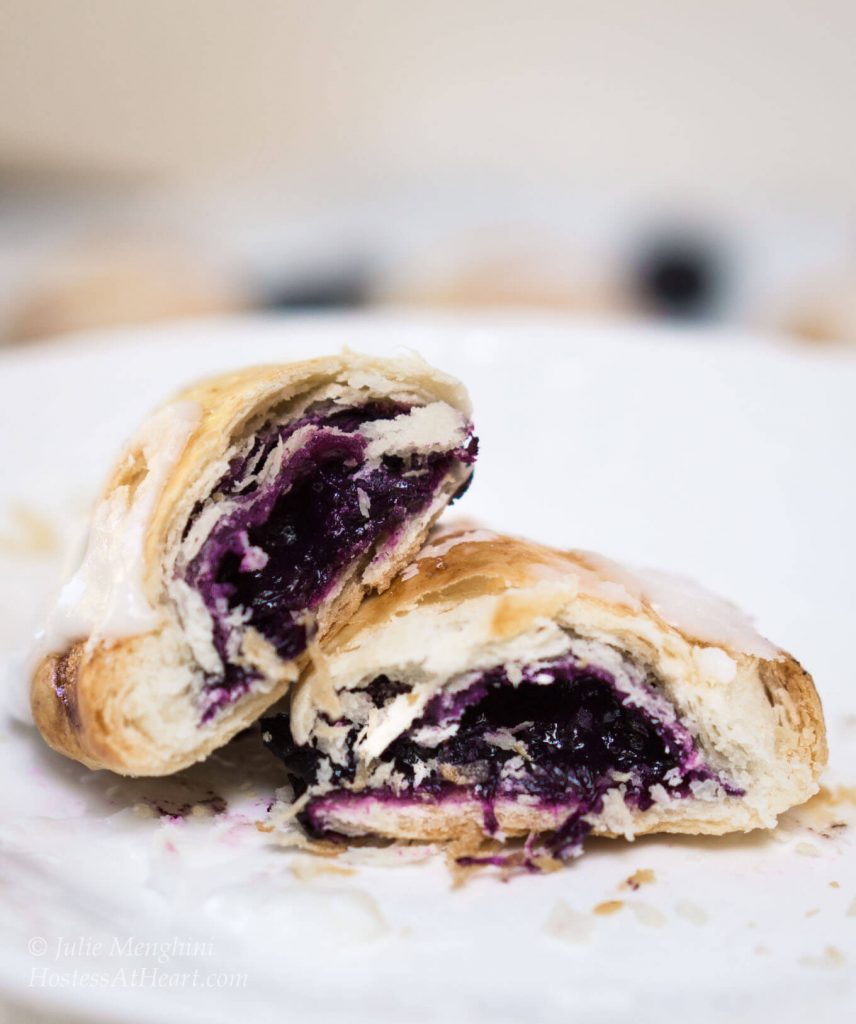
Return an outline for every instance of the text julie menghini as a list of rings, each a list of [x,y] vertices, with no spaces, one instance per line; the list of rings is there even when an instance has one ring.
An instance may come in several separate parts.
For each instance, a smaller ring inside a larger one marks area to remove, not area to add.
[[[247,987],[247,974],[204,969],[204,963],[215,956],[214,943],[210,941],[176,936],[154,940],[142,939],[135,936],[114,936],[107,938],[59,936],[51,940],[36,935],[27,942],[28,953],[41,962],[30,967],[29,987],[46,988],[240,988]]]

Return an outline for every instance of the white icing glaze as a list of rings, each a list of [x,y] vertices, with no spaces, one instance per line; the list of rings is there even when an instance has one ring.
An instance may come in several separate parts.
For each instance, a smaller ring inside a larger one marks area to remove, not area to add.
[[[429,541],[414,557],[414,561],[403,569],[399,576],[400,580],[407,581],[420,573],[419,562],[431,558],[441,558],[454,547],[464,543],[476,543],[493,541],[497,540],[499,535],[489,530],[477,527],[470,530],[462,531],[460,526],[445,527],[441,525],[433,530],[429,537]]]
[[[466,543],[478,543],[498,540],[498,535],[490,530],[478,528],[462,533],[457,532],[450,535],[445,535],[439,530],[426,546],[422,548],[416,556],[417,561],[429,558],[439,558],[446,554],[455,546]],[[402,572],[402,578],[406,578]]]
[[[36,637],[36,657],[65,650],[71,642],[89,637],[95,639],[115,639],[147,632],[160,625],[160,614],[150,603],[143,586],[144,546],[147,529],[158,499],[191,434],[201,420],[202,408],[197,402],[185,401],[166,405],[148,420],[134,440],[134,446],[141,450],[146,466],[145,475],[133,490],[126,485],[116,488],[96,506],[82,559],[77,569],[63,586],[45,627]]]
[[[758,633],[749,617],[734,604],[712,593],[689,579],[654,570],[632,570],[595,553],[579,552],[604,581],[620,586],[626,593],[630,607],[642,600],[649,605],[663,620],[689,637],[739,653],[775,660],[780,654],[779,649]],[[721,661],[718,667],[720,675],[726,667]]]

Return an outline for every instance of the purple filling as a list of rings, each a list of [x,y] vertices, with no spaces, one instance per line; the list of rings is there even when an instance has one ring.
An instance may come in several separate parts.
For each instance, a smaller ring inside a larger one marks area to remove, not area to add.
[[[523,680],[513,685],[502,667],[485,673],[464,690],[434,697],[419,720],[382,753],[382,761],[393,761],[408,783],[396,794],[388,790],[355,791],[345,788],[356,777],[353,757],[344,765],[333,765],[333,783],[339,787],[312,800],[304,811],[303,822],[314,833],[323,833],[326,813],[338,806],[370,797],[392,802],[476,799],[482,804],[485,832],[497,832],[496,803],[523,797],[528,804],[566,813],[563,825],[552,837],[548,848],[557,857],[577,852],[591,825],[583,818],[602,811],[604,794],[618,785],[613,773],[625,773],[624,798],[628,805],[644,811],[654,803],[650,788],[659,785],[678,798],[691,795],[693,783],[714,779],[732,793],[739,794],[706,766],[688,731],[668,714],[666,721],[629,702],[609,673],[569,657],[523,670]],[[312,747],[297,747],[292,740],[287,715],[264,720],[265,743],[282,759],[299,793],[315,785],[323,756]],[[401,691],[400,685],[380,676],[367,690],[380,708]],[[424,727],[444,726],[458,722],[456,734],[436,745],[425,745]],[[444,766],[444,772],[433,769],[416,784],[415,767],[433,759]],[[498,735],[522,745],[527,756],[490,741]],[[349,753],[358,734],[356,725],[349,736]],[[659,706],[665,703],[651,689],[650,696]],[[516,771],[507,771],[511,759],[517,758]]]
[[[392,419],[408,409],[400,404],[377,402],[362,408],[307,416],[285,427],[271,427],[259,434],[247,455],[234,460],[215,490],[234,504],[232,511],[217,522],[197,554],[182,571],[186,583],[200,594],[214,622],[214,644],[225,667],[223,674],[208,678],[204,706],[204,721],[247,690],[256,675],[233,663],[235,622],[233,612],[239,608],[244,623],[257,629],[285,660],[299,656],[311,638],[313,615],[350,565],[361,558],[368,560],[377,548],[392,542],[410,518],[426,508],[456,463],[473,464],[478,444],[472,436],[460,450],[403,457],[388,456],[370,467],[365,460],[366,440],[358,431],[363,422]],[[304,444],[283,461],[275,478],[260,486],[251,476],[277,447],[302,428],[309,428]],[[204,506],[199,505],[187,526],[188,532]]]

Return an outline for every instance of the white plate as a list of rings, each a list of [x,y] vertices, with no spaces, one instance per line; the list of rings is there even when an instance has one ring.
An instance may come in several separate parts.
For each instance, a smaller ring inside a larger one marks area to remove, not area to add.
[[[580,1021],[708,1020],[763,1021],[844,1020],[856,1007],[856,858],[850,829],[826,827],[854,816],[849,803],[789,817],[777,833],[720,839],[651,838],[634,843],[594,841],[585,856],[566,871],[504,883],[483,876],[457,891],[438,857],[407,866],[353,865],[354,874],[316,873],[319,862],[278,848],[255,826],[280,775],[274,760],[245,741],[173,782],[130,781],[87,771],[45,749],[31,728],[9,722],[0,741],[4,901],[0,974],[9,1004],[36,1016],[155,1020]],[[0,414],[5,455],[0,488],[0,646],[9,664],[10,702],[23,683],[12,656],[44,603],[58,571],[60,542],[97,488],[119,442],[149,408],[181,382],[227,367],[333,351],[345,344],[376,353],[409,346],[465,380],[473,394],[483,449],[475,481],[459,510],[506,529],[692,575],[756,613],[762,631],[791,649],[814,673],[828,713],[832,760],[830,784],[856,782],[856,719],[852,651],[856,614],[856,360],[755,339],[531,318],[416,320],[390,317],[215,322],[113,333],[10,352],[0,358]],[[147,802],[197,803],[213,790],[228,803],[224,814],[173,820],[144,815]],[[657,879],[634,893],[618,885],[638,868],[652,868]],[[609,916],[591,913],[596,904],[623,901]]]

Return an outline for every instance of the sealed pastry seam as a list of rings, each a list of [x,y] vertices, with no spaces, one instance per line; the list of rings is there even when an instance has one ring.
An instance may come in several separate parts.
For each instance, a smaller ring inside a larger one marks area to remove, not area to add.
[[[684,580],[633,571],[588,552],[561,552],[487,531],[455,530],[438,533],[386,592],[366,602],[345,629],[326,644],[328,681],[340,696],[335,716],[319,709],[311,667],[293,690],[290,712],[263,720],[264,741],[283,760],[298,794],[309,795],[300,817],[314,836],[380,836],[403,839],[451,840],[472,829],[494,839],[551,835],[546,850],[551,856],[573,856],[587,833],[631,837],[649,832],[721,833],[775,825],[777,814],[812,795],[827,754],[822,713],[811,679],[791,657],[761,637],[738,609]]]
[[[347,354],[284,366],[249,369],[191,387],[152,416],[127,448],[96,507],[82,563],[64,587],[43,636],[30,696],[36,722],[50,744],[87,764],[135,774],[164,774],[199,759],[250,723],[296,679],[311,647],[345,623],[369,590],[382,590],[420,546],[433,520],[467,486],[476,452],[468,399],[461,385],[416,358],[386,360]]]

